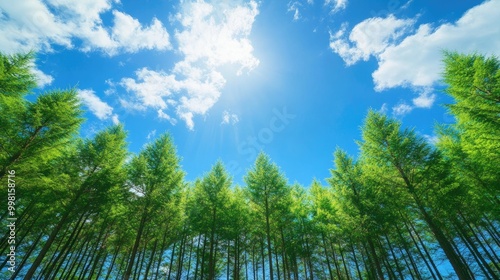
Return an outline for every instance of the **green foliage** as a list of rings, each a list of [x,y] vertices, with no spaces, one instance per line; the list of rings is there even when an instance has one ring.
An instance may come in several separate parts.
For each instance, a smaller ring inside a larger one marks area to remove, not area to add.
[[[31,70],[32,62],[34,58],[34,53],[21,54],[17,54],[10,56],[5,55],[0,53],[0,94],[3,95],[19,97],[33,89],[36,85],[36,78]]]
[[[82,113],[75,90],[56,90],[41,94],[33,101],[26,100],[24,96],[36,86],[30,67],[33,54],[0,56],[0,114],[7,117],[0,118],[0,179],[5,179],[6,171],[13,168],[23,174],[17,181],[16,254],[19,266],[15,274],[5,271],[8,262],[3,260],[0,278],[79,279],[275,279],[472,279],[476,277],[495,279],[500,278],[500,224],[499,89],[499,60],[476,55],[446,53],[444,79],[449,86],[446,90],[457,102],[448,106],[457,119],[457,124],[437,126],[439,140],[435,147],[396,120],[373,111],[368,112],[362,131],[359,156],[355,158],[340,149],[334,152],[334,165],[325,187],[315,179],[308,188],[296,183],[290,186],[286,177],[267,155],[260,153],[253,166],[244,177],[245,186],[234,186],[221,160],[216,162],[208,173],[192,182],[184,183],[184,174],[171,135],[163,134],[135,155],[129,155],[126,142],[127,133],[122,125],[108,127],[88,140],[76,137]],[[10,251],[6,227],[0,233],[0,254],[5,255]]]
[[[54,91],[38,96],[35,102],[29,102],[25,101],[15,104],[0,104],[2,113],[8,113],[11,118],[1,122],[7,128],[0,133],[0,167],[1,169],[0,178],[5,174],[5,170],[15,164],[20,164],[25,161],[25,165],[34,165],[45,162],[49,159],[60,155],[59,150],[74,137],[82,121],[81,114],[80,103],[74,90],[67,91]],[[8,107],[11,105],[15,107]]]

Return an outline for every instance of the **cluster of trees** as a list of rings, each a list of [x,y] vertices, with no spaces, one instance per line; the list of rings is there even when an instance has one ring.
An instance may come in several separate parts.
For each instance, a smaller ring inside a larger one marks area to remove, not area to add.
[[[80,105],[75,90],[46,92],[30,102],[25,97],[36,85],[29,67],[32,55],[0,56],[0,180],[5,186],[8,171],[16,170],[16,272],[8,271],[9,233],[6,227],[0,228],[0,274],[3,279],[322,279],[500,279],[500,72],[498,59],[480,56],[446,53],[444,79],[448,86],[446,92],[457,100],[449,108],[456,118],[456,124],[437,126],[438,140],[433,146],[412,130],[403,128],[399,122],[375,111],[368,112],[362,131],[359,156],[355,159],[339,148],[334,154],[334,165],[326,187],[316,180],[308,187],[289,183],[277,165],[262,152],[245,176],[243,186],[234,186],[222,162],[217,162],[210,171],[194,182],[185,182],[172,138],[168,134],[162,135],[136,155],[128,154],[126,140],[127,134],[121,125],[108,127],[90,139],[78,139],[77,132],[82,121]],[[0,220],[5,221],[9,213],[2,206]]]

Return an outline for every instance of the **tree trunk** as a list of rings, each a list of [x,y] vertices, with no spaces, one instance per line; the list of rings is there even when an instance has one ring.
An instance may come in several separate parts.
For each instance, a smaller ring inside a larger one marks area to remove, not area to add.
[[[145,207],[144,207],[139,227],[134,244],[127,268],[124,276],[124,280],[129,280],[131,276],[134,263],[135,259],[141,239],[147,217],[147,203]]]
[[[267,244],[268,258],[269,264],[269,268],[270,280],[274,279],[273,269],[272,258],[271,244],[270,227],[270,223],[269,218],[270,214],[267,194],[265,197],[265,204],[266,224],[266,228]]]

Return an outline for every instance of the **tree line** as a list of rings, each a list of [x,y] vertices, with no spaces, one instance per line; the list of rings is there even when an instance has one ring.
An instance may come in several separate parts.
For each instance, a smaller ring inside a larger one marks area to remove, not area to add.
[[[220,160],[208,172],[193,182],[186,182],[172,137],[165,133],[145,146],[137,155],[127,151],[127,133],[122,125],[110,126],[86,140],[77,135],[83,120],[80,102],[74,89],[49,91],[30,100],[26,97],[37,87],[31,69],[32,53],[0,56],[0,181],[6,186],[9,172],[15,169],[16,199],[15,272],[9,271],[9,228],[0,228],[0,276],[5,279],[315,279],[500,279],[500,64],[498,58],[445,52],[443,80],[447,85],[445,92],[454,98],[455,104],[446,105],[457,121],[452,124],[436,124],[438,139],[433,145],[397,120],[375,111],[369,111],[363,124],[359,154],[355,158],[339,148],[334,153],[334,162],[326,186],[315,180],[309,186],[290,184],[280,168],[262,152],[246,174],[243,186],[236,186]],[[6,204],[2,201],[1,220],[6,221],[9,216]],[[8,201],[6,190],[1,199]]]

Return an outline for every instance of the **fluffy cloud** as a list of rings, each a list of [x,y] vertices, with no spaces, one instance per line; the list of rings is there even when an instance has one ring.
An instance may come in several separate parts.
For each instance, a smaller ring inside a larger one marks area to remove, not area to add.
[[[402,103],[393,107],[392,110],[393,115],[398,116],[403,116],[407,114],[413,110],[415,108],[407,104],[403,103]]]
[[[258,13],[257,5],[255,1],[239,5],[229,2],[210,3],[203,1],[189,1],[182,3],[180,12],[175,16],[175,20],[179,22],[182,28],[175,32],[175,38],[178,45],[177,51],[182,55],[183,59],[177,62],[171,71],[155,71],[145,68],[137,70],[135,78],[123,78],[120,83],[131,94],[128,101],[122,102],[130,107],[151,108],[157,110],[159,117],[175,123],[176,119],[167,114],[166,110],[172,109],[176,116],[184,121],[189,129],[194,129],[194,115],[204,115],[217,101],[226,82],[220,68],[229,65],[235,66],[238,75],[252,70],[259,65],[259,60],[253,56],[253,48],[248,37],[251,31],[254,20]]]
[[[0,50],[7,53],[12,53],[22,51],[36,50],[51,51],[53,45],[59,45],[69,48],[74,48],[74,41],[82,41],[81,45],[76,47],[83,51],[100,50],[110,55],[114,55],[120,52],[135,52],[141,49],[157,49],[162,50],[170,48],[169,35],[163,25],[157,19],[153,19],[151,25],[144,27],[137,20],[126,14],[112,9],[113,0],[93,0],[83,1],[61,0],[27,0],[23,1],[0,1]],[[114,25],[110,28],[103,25],[101,14],[112,10]]]
[[[89,90],[85,89],[86,90],[78,90],[78,96],[82,102],[95,116],[101,120],[105,120],[111,118],[114,124],[119,123],[118,116],[112,114],[113,108],[103,101],[97,96],[93,90]]]
[[[37,68],[36,67],[34,64],[31,69],[31,72],[35,75],[37,82],[37,86],[40,88],[42,88],[52,83],[54,79],[53,78],[51,75],[46,74]]]
[[[450,50],[464,52],[477,52],[492,55],[500,55],[500,30],[497,26],[500,7],[500,0],[491,0],[476,6],[467,11],[460,19],[453,23],[444,23],[435,27],[430,24],[425,24],[415,27],[415,21],[395,18],[392,14],[385,18],[372,18],[365,20],[354,27],[350,33],[349,38],[345,38],[344,30],[331,37],[330,44],[332,50],[340,55],[349,66],[362,59],[367,60],[371,55],[378,60],[378,68],[372,75],[375,85],[375,89],[379,91],[396,87],[428,88],[433,86],[439,81],[442,70],[442,50]],[[433,99],[433,95],[419,97],[413,100],[415,105],[419,107],[428,107]]]
[[[231,124],[233,125],[239,122],[239,119],[237,115],[233,113],[230,113],[226,110],[224,110],[222,116],[222,120],[221,124]]]
[[[111,118],[113,123],[113,124],[118,125],[120,122],[118,116],[119,115],[114,114],[114,116],[113,114]]]
[[[302,18],[302,11],[306,10],[315,3],[313,0],[292,0],[287,5],[287,11],[293,13],[293,20],[296,21]],[[322,3],[325,8],[329,10],[329,13],[333,14],[345,9],[347,6],[348,0],[325,0]]]
[[[258,11],[256,2],[252,1],[245,5],[238,5],[234,7],[221,7],[202,1],[187,3],[182,13],[177,14],[176,18],[183,25],[183,30],[174,34],[179,44],[179,49],[185,57],[183,62],[191,64],[199,62],[205,64],[210,67],[217,67],[226,64],[234,64],[240,66],[239,75],[244,70],[251,70],[257,66],[260,62],[252,54],[253,48],[248,38],[254,21]],[[183,65],[180,70],[182,72],[184,68]]]
[[[162,111],[164,110],[160,109],[157,111],[159,119],[164,119],[168,121],[173,125],[175,125],[177,122],[177,120],[164,112]]]
[[[414,98],[412,101],[414,106],[420,108],[428,108],[432,107],[436,97],[436,95],[432,93],[430,89],[425,89],[423,90],[422,90],[418,97]]]
[[[344,9],[347,7],[348,0],[325,0],[325,5],[331,7],[331,12],[334,13]]]
[[[292,12],[294,13],[293,20],[296,21],[300,19],[301,18],[299,9],[302,4],[298,1],[288,2],[288,12]]]
[[[354,27],[350,33],[349,38],[350,43],[344,38],[347,27],[344,23],[341,28],[335,35],[331,35],[330,44],[330,48],[344,59],[347,65],[351,65],[361,60],[367,61],[371,55],[380,55],[389,46],[395,42],[414,24],[414,20],[408,19],[405,20],[396,18],[392,15],[386,18],[372,18],[365,20]]]

